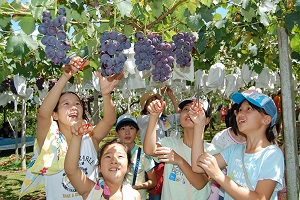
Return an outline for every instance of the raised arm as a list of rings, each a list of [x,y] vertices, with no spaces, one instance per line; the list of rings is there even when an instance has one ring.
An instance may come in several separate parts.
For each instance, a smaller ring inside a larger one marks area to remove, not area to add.
[[[194,130],[192,148],[192,155],[191,159],[192,169],[194,172],[201,173],[205,173],[205,172],[202,168],[197,165],[197,160],[200,155],[204,153],[204,130],[206,123],[206,118],[204,110],[202,107],[202,103],[200,102],[193,102],[193,104],[189,112],[190,117],[194,124]]]
[[[101,140],[105,137],[106,137],[109,132],[116,121],[116,114],[115,107],[113,101],[111,97],[111,93],[115,87],[123,77],[124,75],[123,73],[119,74],[116,74],[109,77],[104,77],[100,74],[102,73],[97,72],[97,75],[99,79],[103,101],[103,118],[95,127],[93,131],[93,136],[92,136],[96,144],[94,145],[98,146]]]
[[[173,90],[169,87],[165,88],[167,89],[167,92],[170,99],[173,105],[175,113],[179,113],[180,110],[178,106],[179,105],[174,95]]]
[[[80,121],[82,122],[77,122],[76,124],[72,125],[71,130],[73,134],[70,142],[66,156],[64,165],[65,167],[65,171],[71,183],[79,194],[80,194],[85,200],[88,195],[95,184],[92,180],[88,179],[84,172],[79,168],[78,169],[78,165],[80,154],[80,149],[82,137],[82,135],[78,135],[78,130],[79,126],[86,123],[85,121]]]
[[[180,110],[178,106],[179,105],[175,97],[172,89],[168,86],[165,86],[161,88],[161,93],[164,94],[165,92],[166,91],[173,105],[175,113],[179,113]]]
[[[201,189],[207,184],[208,180],[209,180],[207,175],[193,172],[192,168],[188,162],[182,157],[179,155],[173,150],[168,147],[158,147],[156,151],[156,155],[158,155],[158,158],[160,162],[170,163],[173,164],[178,165],[181,169],[185,176],[188,180],[193,186],[194,187],[199,190]]]
[[[211,154],[203,153],[199,158],[198,164],[202,167],[209,176],[213,179],[234,199],[243,199],[248,200],[257,199],[261,200],[270,199],[274,190],[276,185],[276,181],[269,179],[267,179],[259,180],[254,191],[252,191],[238,184],[226,175],[221,171],[218,165],[217,160],[220,160],[222,156],[218,154],[214,156],[210,155]]]
[[[156,129],[159,117],[165,107],[165,102],[157,99],[157,100],[151,102],[149,106],[148,107],[149,113],[150,111],[150,116],[147,129],[146,132],[144,141],[143,146],[144,151],[147,155],[151,156],[155,156],[155,152],[157,147],[156,140]]]
[[[44,141],[49,130],[52,122],[52,117],[53,111],[58,101],[65,86],[68,81],[79,69],[83,62],[83,59],[79,57],[73,57],[71,60],[69,65],[64,65],[63,68],[63,73],[62,75],[57,82],[49,92],[46,96],[41,105],[39,109],[39,112],[37,122],[37,140],[39,148],[41,149],[44,143]],[[83,64],[87,65],[89,63],[87,62]]]

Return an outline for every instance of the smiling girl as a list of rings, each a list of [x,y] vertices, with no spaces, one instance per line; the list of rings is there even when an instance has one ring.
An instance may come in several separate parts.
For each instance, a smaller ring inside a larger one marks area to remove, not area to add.
[[[78,95],[72,92],[62,92],[70,78],[84,66],[89,64],[79,57],[73,57],[68,65],[63,66],[63,73],[57,82],[49,92],[45,98],[39,110],[37,122],[37,143],[35,151],[35,155],[32,164],[28,170],[23,184],[21,190],[21,196],[38,189],[44,186],[46,193],[46,198],[52,200],[60,199],[77,200],[82,200],[82,198],[70,182],[64,170],[64,160],[72,137],[71,126],[75,123],[81,123],[84,119],[84,112],[83,105]],[[111,92],[122,77],[122,74],[104,78],[99,72],[97,75],[100,81],[101,92],[103,100],[103,110],[104,116],[102,120],[95,126],[90,135],[88,134],[81,138],[80,158],[78,165],[86,174],[90,179],[95,181],[98,176],[97,163],[97,151],[101,140],[108,134],[116,119],[114,104],[111,98]]]
[[[126,145],[119,140],[115,139],[104,144],[101,149],[99,153],[99,163],[98,168],[101,173],[102,177],[96,183],[88,178],[84,172],[78,168],[79,153],[81,136],[76,130],[79,124],[75,126],[74,132],[65,161],[66,168],[66,172],[71,182],[74,186],[80,195],[86,200],[100,200],[104,199],[115,200],[141,200],[139,192],[131,187],[131,186],[124,178],[129,169],[131,156],[130,151]]]
[[[194,134],[194,141],[192,149],[192,167],[194,172],[205,173],[217,182],[225,191],[224,199],[252,199],[277,199],[277,193],[283,186],[284,164],[284,159],[282,151],[276,144],[274,135],[272,129],[275,124],[277,116],[277,110],[273,101],[269,96],[253,91],[245,91],[241,93],[237,92],[232,95],[232,100],[240,105],[235,113],[239,131],[245,134],[247,138],[246,143],[232,145],[220,153],[213,156],[203,151],[203,134]],[[199,111],[195,107],[192,111],[196,116]],[[227,167],[227,174],[222,173],[221,169]]]

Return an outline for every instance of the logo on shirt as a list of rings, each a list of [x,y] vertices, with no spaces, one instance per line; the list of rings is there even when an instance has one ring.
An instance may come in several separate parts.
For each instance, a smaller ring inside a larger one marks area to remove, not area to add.
[[[186,183],[185,179],[184,174],[178,165],[173,165],[172,168],[172,170],[169,176],[169,180],[178,182],[184,184]]]
[[[62,185],[64,189],[70,192],[76,192],[76,190],[71,183],[68,177],[67,176],[67,175],[64,171],[62,178]],[[79,167],[84,174],[87,175],[87,168]]]

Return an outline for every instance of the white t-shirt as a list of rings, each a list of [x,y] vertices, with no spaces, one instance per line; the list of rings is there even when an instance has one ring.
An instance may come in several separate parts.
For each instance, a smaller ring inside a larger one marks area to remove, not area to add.
[[[47,200],[61,200],[65,199],[72,200],[82,200],[82,196],[78,193],[77,193],[75,189],[70,182],[64,170],[63,170],[58,173],[50,176],[45,175],[45,184],[46,196]],[[88,134],[82,137],[80,153],[80,158],[78,164],[79,168],[84,171],[88,178],[96,182],[98,175],[98,162],[97,153],[91,138]]]
[[[103,178],[100,178],[93,188],[90,192],[86,200],[105,200],[105,198],[103,196],[103,188],[104,182]],[[133,196],[133,190],[131,185],[125,180],[122,185],[122,200],[136,200],[136,198],[137,197]]]
[[[200,190],[198,190],[191,185],[187,185],[186,178],[183,172],[178,165],[174,165],[166,162],[164,169],[164,179],[161,199],[166,200],[183,200],[188,199],[189,193],[191,194],[193,200],[200,199],[207,199],[211,191],[210,187],[210,183],[206,184],[207,185]],[[170,137],[161,138],[160,145],[164,147],[168,147],[172,148],[175,152],[183,158],[191,165],[191,149],[183,143],[183,139],[178,139]],[[219,148],[212,144],[204,142],[204,150],[212,155],[220,152]],[[181,149],[182,144],[184,151],[183,153]]]

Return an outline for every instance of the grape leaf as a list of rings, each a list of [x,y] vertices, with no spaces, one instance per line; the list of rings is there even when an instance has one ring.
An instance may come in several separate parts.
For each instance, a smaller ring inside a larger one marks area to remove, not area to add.
[[[56,0],[46,0],[48,1],[42,0],[31,0],[32,7],[33,6],[37,7],[44,6],[46,8],[47,6],[54,5],[55,1]]]
[[[225,25],[227,21],[226,19],[222,20],[218,20],[215,24],[216,28],[218,29],[225,28]]]
[[[201,0],[200,2],[208,7],[210,7],[213,1],[211,0]]]
[[[82,29],[78,30],[78,31],[74,38],[76,43],[81,44],[79,43],[83,42],[85,38],[84,37],[86,31],[84,30],[86,29]]]
[[[94,52],[98,50],[98,41],[97,43],[98,39],[96,38],[91,38],[93,39],[89,39],[88,42],[88,52]]]
[[[292,37],[290,44],[291,45],[291,49],[296,52],[300,53],[300,42],[299,44],[300,38],[300,34],[298,33],[293,36],[295,37]]]
[[[0,6],[5,5],[3,4],[8,3],[7,0],[0,0]]]
[[[241,0],[233,0],[231,1],[235,4],[239,4],[243,1]]]
[[[10,21],[10,17],[8,16],[1,15],[0,18],[0,28],[1,26],[4,30],[5,28],[6,27],[11,23]]]
[[[266,13],[262,11],[260,7],[259,6],[258,13],[260,16],[259,18],[261,23],[265,26],[269,26],[269,19]]]
[[[35,31],[35,19],[31,16],[25,16],[23,17],[22,17],[19,23],[19,25],[26,34],[30,34],[33,33],[34,29]]]
[[[126,16],[130,17],[130,14],[133,8],[130,0],[117,0],[116,3],[118,10],[119,10],[122,17]]]
[[[159,17],[163,12],[163,6],[162,1],[154,1],[148,4],[150,5],[153,15],[156,17]]]
[[[16,35],[12,35],[8,38],[6,52],[14,57],[21,59],[23,59],[27,53],[29,53],[31,49],[37,49],[37,42],[35,41],[29,36],[25,34],[24,33],[24,32],[19,33],[21,34]]]
[[[138,16],[142,15],[143,11],[140,5],[138,4],[140,3],[136,3],[135,5],[134,3],[133,10],[134,17],[140,17]]]
[[[262,1],[262,3],[259,7],[259,11],[260,10],[263,12],[270,12],[274,13],[276,10],[276,5],[278,2],[279,1],[271,0],[266,0]]]
[[[300,0],[294,0],[294,6],[297,11],[300,11]]]
[[[250,0],[242,0],[242,8],[247,10],[250,9],[251,5],[251,4]]]
[[[255,16],[255,12],[253,8],[248,9],[250,10],[241,9],[241,13],[244,17],[244,18],[247,22],[251,22],[253,17]]]
[[[192,30],[198,30],[202,28],[203,25],[204,27],[204,21],[203,23],[201,15],[196,14],[196,15],[191,16],[187,19],[188,25]]]
[[[91,37],[93,37],[95,30],[94,24],[92,23],[88,23],[86,27],[87,30],[87,34]]]

